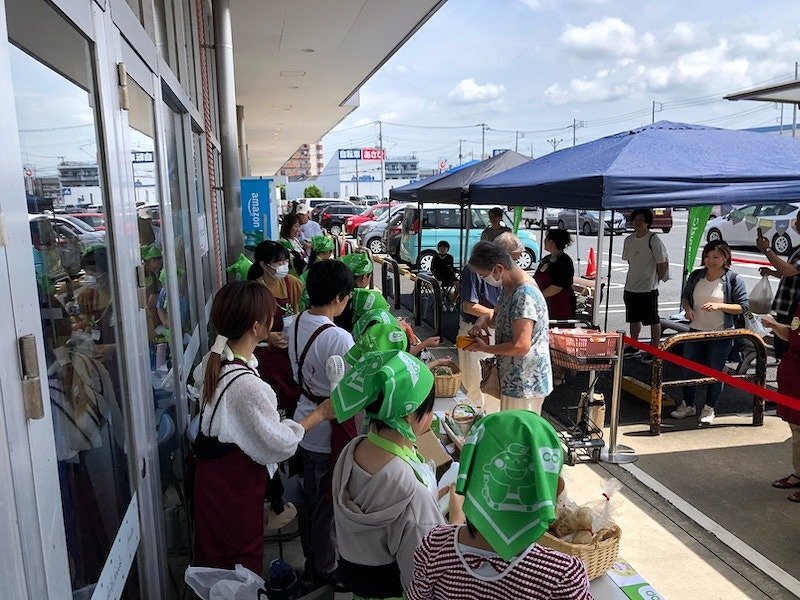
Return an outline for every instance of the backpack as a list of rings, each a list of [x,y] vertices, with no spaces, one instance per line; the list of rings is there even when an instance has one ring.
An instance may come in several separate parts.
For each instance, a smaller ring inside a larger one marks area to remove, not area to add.
[[[670,278],[669,263],[667,259],[667,269],[663,277],[658,280],[665,282],[669,280]],[[648,240],[648,246],[655,259],[655,256],[652,245],[652,241],[654,236],[656,235],[655,232],[651,232],[650,236]]]

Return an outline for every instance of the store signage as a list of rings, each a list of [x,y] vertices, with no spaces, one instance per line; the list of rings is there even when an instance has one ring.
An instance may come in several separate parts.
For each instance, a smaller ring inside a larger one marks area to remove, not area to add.
[[[378,160],[385,160],[385,150],[378,148],[352,148],[348,149],[339,149],[338,154],[339,160],[363,160],[367,161]]]
[[[154,152],[150,151],[132,151],[132,163],[154,163]]]
[[[264,233],[270,222],[270,186],[273,179],[263,178],[247,178],[240,181],[243,230],[244,233],[260,232]]]

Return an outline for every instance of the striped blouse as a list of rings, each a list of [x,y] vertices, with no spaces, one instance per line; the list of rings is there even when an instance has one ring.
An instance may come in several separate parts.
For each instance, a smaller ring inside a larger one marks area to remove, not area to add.
[[[414,561],[414,579],[407,593],[409,600],[476,600],[480,599],[503,600],[592,600],[589,583],[583,563],[578,559],[534,543],[518,557],[508,562],[496,555],[481,550],[466,548],[457,542],[460,525],[441,525],[430,531],[423,539],[415,554]]]

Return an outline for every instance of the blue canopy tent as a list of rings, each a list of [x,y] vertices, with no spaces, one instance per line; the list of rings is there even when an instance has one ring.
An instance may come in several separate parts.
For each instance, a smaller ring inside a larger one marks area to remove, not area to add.
[[[800,201],[800,141],[791,138],[744,131],[727,130],[698,125],[662,121],[638,129],[623,132],[550,154],[470,185],[469,194],[471,203],[600,210],[597,272],[602,274],[603,243],[606,220],[602,211],[644,207],[685,207],[714,204],[789,202]],[[597,323],[600,303],[596,303],[593,321]]]
[[[707,204],[800,201],[800,144],[791,138],[744,131],[727,130],[697,125],[661,121],[652,125],[620,133],[556,152],[474,183],[469,188],[470,201],[474,204],[520,205],[599,210],[643,207],[690,206]]]
[[[464,218],[465,199],[472,183],[501,173],[530,161],[530,157],[508,150],[481,161],[475,161],[456,167],[443,174],[435,175],[426,179],[390,190],[390,200],[417,202],[421,220],[422,217],[422,204],[431,202],[456,203],[461,206],[460,215],[461,219],[459,239],[460,253],[463,263],[464,251],[464,228],[472,226],[471,219],[465,225]],[[418,236],[418,253],[421,254],[422,236]]]

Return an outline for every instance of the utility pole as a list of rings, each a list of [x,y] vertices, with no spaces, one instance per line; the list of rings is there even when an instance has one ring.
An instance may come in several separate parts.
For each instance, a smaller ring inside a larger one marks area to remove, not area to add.
[[[793,103],[793,116],[792,137],[794,138],[796,137],[797,123],[797,103]],[[795,80],[799,79],[798,78],[798,62],[795,62]]]
[[[381,153],[381,201],[383,201],[385,194],[385,152],[383,144],[382,133],[382,123],[379,119],[378,123],[379,129],[379,146]]]
[[[519,131],[515,131],[515,152],[518,152],[519,138]]]
[[[573,147],[577,146],[576,145],[576,132],[577,128],[581,128],[586,126],[586,121],[579,121],[575,119],[573,119],[573,127],[572,125],[573,131]]]
[[[652,111],[651,124],[655,123],[655,113],[658,112],[662,111],[664,107],[664,103],[653,101],[652,102]]]
[[[481,123],[480,125],[482,129],[481,156],[481,160],[485,160],[485,137],[486,129],[487,125],[485,123]]]
[[[459,140],[459,151],[458,155],[459,165],[461,165],[463,161],[462,144],[468,140],[460,139]]]
[[[553,139],[548,139],[547,142],[552,145],[553,149],[553,152],[555,152],[557,148],[558,145],[564,141],[564,140],[560,138],[556,139],[557,138],[551,138]],[[531,148],[531,155],[532,153],[532,146]]]

